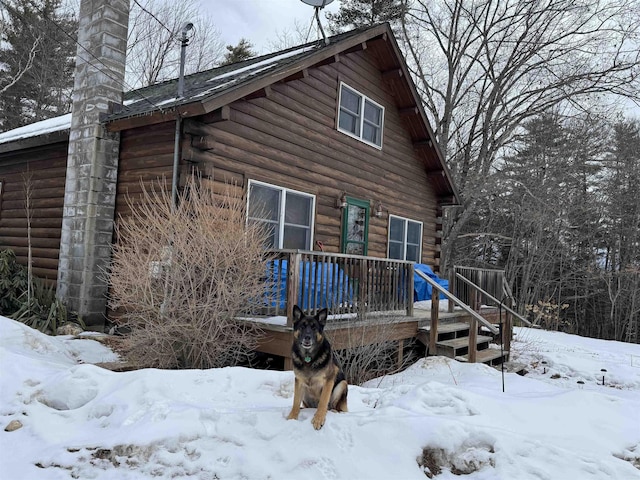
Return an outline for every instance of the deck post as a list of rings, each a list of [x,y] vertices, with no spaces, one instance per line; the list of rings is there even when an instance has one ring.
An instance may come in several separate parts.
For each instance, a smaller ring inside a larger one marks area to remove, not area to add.
[[[367,312],[369,289],[369,280],[368,263],[366,258],[361,259],[359,277],[359,286],[358,311],[358,316],[362,318],[366,318]]]
[[[408,268],[408,283],[406,295],[407,295],[407,316],[413,317],[414,313],[414,287],[415,289],[414,280],[415,282],[414,276],[414,272],[415,264],[412,263]]]
[[[293,325],[293,306],[297,303],[298,293],[298,287],[300,279],[300,274],[301,254],[298,252],[293,254],[289,254],[289,266],[287,274],[287,286],[286,309],[287,317],[286,326],[291,328]]]
[[[470,326],[469,333],[468,361],[470,363],[476,363],[477,359],[477,343],[478,327],[476,318],[472,316],[469,321]]]
[[[456,280],[456,268],[454,265],[450,271],[449,286],[449,292],[457,296],[458,295],[456,291],[455,284]],[[448,311],[449,313],[453,313],[455,308],[454,302],[448,301]]]
[[[511,313],[507,310],[505,313],[505,318],[502,332],[503,336],[502,341],[504,350],[510,352],[511,346],[510,347],[513,331],[513,318]],[[511,309],[513,303],[511,298],[508,298],[505,303]]]
[[[436,344],[438,333],[439,309],[439,293],[436,288],[432,288],[432,292],[431,299],[432,303],[431,308],[431,318],[429,336],[429,354],[436,355]]]
[[[399,370],[402,366],[403,360],[403,356],[404,340],[399,340],[398,342],[397,363],[397,367]]]
[[[293,370],[293,366],[292,359],[291,357],[284,357],[284,371],[289,371]]]

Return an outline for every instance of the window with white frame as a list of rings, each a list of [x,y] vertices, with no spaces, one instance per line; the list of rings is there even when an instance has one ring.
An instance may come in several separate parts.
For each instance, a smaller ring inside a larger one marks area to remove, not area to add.
[[[265,224],[269,233],[267,248],[312,250],[313,225],[313,216],[315,208],[315,196],[313,195],[261,182],[249,180],[248,209],[248,220]]]
[[[422,232],[423,225],[422,222],[414,221],[406,218],[390,215],[389,218],[389,227],[388,258],[412,261],[420,264],[421,256]]]
[[[384,112],[384,108],[380,105],[369,98],[341,82],[339,97],[339,107],[338,130],[346,134],[354,137],[366,143],[378,148],[382,148],[382,143]]]

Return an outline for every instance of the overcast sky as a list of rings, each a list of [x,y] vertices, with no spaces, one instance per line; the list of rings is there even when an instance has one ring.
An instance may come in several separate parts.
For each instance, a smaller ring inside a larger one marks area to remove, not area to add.
[[[202,8],[210,14],[220,34],[225,45],[236,45],[241,38],[246,38],[252,43],[258,53],[265,53],[269,51],[269,43],[277,41],[277,33],[287,30],[294,31],[296,19],[304,28],[305,32],[309,30],[315,9],[299,0],[199,0]],[[321,11],[325,33],[327,28],[327,23],[323,13],[330,12],[337,12],[339,8],[339,0],[335,0]],[[309,40],[316,39],[315,22]]]

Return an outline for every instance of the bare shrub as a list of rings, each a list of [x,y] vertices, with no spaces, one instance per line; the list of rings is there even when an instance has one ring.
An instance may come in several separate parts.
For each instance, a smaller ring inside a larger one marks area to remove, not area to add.
[[[348,348],[335,351],[336,355],[342,367],[349,384],[360,385],[372,379],[400,371],[416,360],[409,355],[404,355],[401,364],[397,365],[398,341],[388,341],[398,320],[394,317],[382,316],[369,316],[365,319],[348,323],[346,332]],[[327,335],[331,336],[330,330]]]
[[[116,311],[117,322],[131,329],[125,348],[128,359],[139,364],[163,368],[208,368],[237,364],[255,345],[260,332],[254,324],[238,321],[237,316],[264,302],[266,293],[264,247],[267,235],[263,227],[245,222],[244,199],[231,195],[231,187],[222,195],[216,194],[195,177],[191,177],[176,206],[172,205],[170,190],[165,183],[147,190],[143,187],[142,198],[136,201],[127,199],[132,215],[121,220],[116,230],[118,242],[114,247],[112,269],[109,276],[111,290],[110,307]]]

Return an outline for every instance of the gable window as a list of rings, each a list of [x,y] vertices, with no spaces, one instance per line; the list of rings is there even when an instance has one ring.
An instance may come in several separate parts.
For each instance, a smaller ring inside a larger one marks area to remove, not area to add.
[[[346,134],[354,137],[370,145],[380,148],[382,147],[383,121],[384,117],[384,108],[372,100],[343,83],[340,84],[339,105],[338,130]]]
[[[264,224],[268,227],[269,236],[266,248],[285,249],[293,249],[312,250],[312,240],[313,214],[315,207],[315,196],[289,189],[256,181],[249,180],[248,207],[248,220]]]
[[[388,257],[393,259],[406,260],[420,263],[421,257],[422,229],[422,222],[415,221],[405,218],[389,215],[389,236]]]

